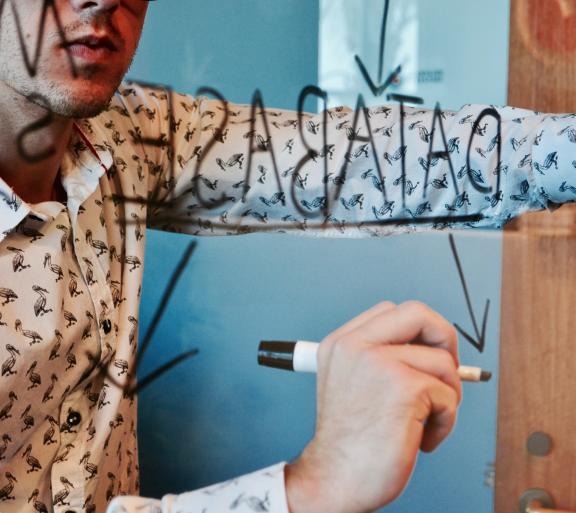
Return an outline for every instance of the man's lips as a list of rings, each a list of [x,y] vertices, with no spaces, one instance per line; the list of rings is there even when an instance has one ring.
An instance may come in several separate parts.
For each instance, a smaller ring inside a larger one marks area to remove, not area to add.
[[[107,49],[111,51],[117,51],[118,47],[110,37],[105,35],[101,36],[95,35],[87,35],[70,40],[63,46],[66,47],[81,45],[86,46],[90,48],[103,48]]]
[[[118,45],[109,37],[105,35],[85,35],[87,36],[76,37],[61,46],[73,56],[82,60],[94,63],[107,59],[114,52],[118,52]]]

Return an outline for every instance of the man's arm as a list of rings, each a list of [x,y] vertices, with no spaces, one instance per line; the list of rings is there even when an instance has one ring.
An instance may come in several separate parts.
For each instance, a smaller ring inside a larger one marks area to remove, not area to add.
[[[498,227],[523,212],[570,201],[576,197],[576,184],[573,153],[576,129],[572,128],[573,115],[552,116],[506,107],[467,106],[457,112],[437,112],[392,104],[364,110],[335,109],[315,115],[267,109],[175,94],[149,98],[150,90],[137,89],[139,97],[123,101],[150,102],[161,115],[151,124],[141,109],[133,115],[130,103],[127,108],[144,137],[163,140],[164,145],[145,147],[149,164],[150,195],[159,203],[150,209],[150,227],[197,234],[235,234],[253,231],[287,231],[349,236],[381,235],[415,229],[458,227]]]
[[[456,332],[448,321],[421,303],[409,302],[400,305],[384,302],[363,313],[324,339],[318,352],[317,414],[315,435],[298,459],[286,468],[287,497],[291,513],[311,513],[321,511],[336,513],[366,513],[387,505],[399,496],[407,484],[415,466],[419,450],[432,453],[449,434],[455,424],[457,409],[462,397],[461,383],[457,371],[459,363]]]
[[[393,501],[404,489],[414,468],[419,450],[431,452],[448,436],[456,420],[456,411],[462,395],[457,369],[458,365],[457,337],[454,328],[442,317],[420,303],[410,302],[398,306],[384,302],[363,313],[328,336],[321,342],[318,359],[317,396],[317,418],[315,436],[298,459],[283,469],[283,464],[202,490],[164,497],[161,501],[131,497],[114,499],[107,513],[135,513],[138,506],[149,503],[150,511],[169,513],[184,510],[208,513],[268,511],[275,513],[363,513],[375,510]]]

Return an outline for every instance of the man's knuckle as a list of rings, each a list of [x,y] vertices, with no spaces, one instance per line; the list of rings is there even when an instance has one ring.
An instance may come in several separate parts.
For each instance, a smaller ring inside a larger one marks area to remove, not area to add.
[[[415,386],[414,375],[404,363],[393,357],[386,357],[379,360],[379,365],[382,373],[399,385],[401,389],[407,388],[411,388]]]
[[[431,310],[428,306],[420,301],[416,300],[408,300],[401,305],[404,309],[408,311],[411,315],[418,316],[430,315]]]
[[[452,417],[455,418],[457,414],[458,406],[458,396],[455,390],[451,389],[450,390],[450,401],[448,402],[447,409],[448,414]]]
[[[423,397],[424,396],[428,397],[430,393],[430,388],[431,384],[429,379],[419,378],[413,378],[413,386],[409,388],[411,388],[413,394],[419,397]]]
[[[450,390],[452,397],[452,403],[454,406],[455,411],[458,407],[459,401],[459,396],[456,390],[452,388],[450,388]]]
[[[348,359],[357,349],[357,343],[354,337],[346,335],[342,335],[332,341],[332,353],[335,358],[343,358]]]
[[[371,345],[366,345],[359,349],[357,355],[358,363],[364,368],[368,371],[380,372],[383,367],[383,363],[382,359],[376,350],[377,348]]]
[[[456,344],[458,340],[458,336],[456,328],[451,324],[447,321],[446,320],[445,332],[445,336],[447,341],[452,345],[452,344]]]
[[[317,356],[318,362],[322,362],[327,361],[329,355],[331,351],[331,342],[325,339],[320,344],[319,343]]]
[[[456,370],[456,365],[453,357],[451,353],[444,349],[438,349],[438,357],[440,361],[442,368],[446,371],[451,372]]]

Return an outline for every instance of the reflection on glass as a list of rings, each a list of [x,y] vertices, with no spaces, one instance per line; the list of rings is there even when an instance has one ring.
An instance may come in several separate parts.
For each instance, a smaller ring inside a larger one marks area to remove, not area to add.
[[[386,0],[320,0],[320,28],[319,75],[320,87],[329,93],[329,106],[346,105],[354,108],[361,93],[368,106],[387,102],[386,94],[393,92],[422,97],[426,107],[433,107],[438,101],[443,109],[458,109],[465,103],[476,103],[502,105],[506,103],[508,46],[509,0],[390,0],[385,33],[382,73],[379,77],[381,37]],[[458,512],[487,513],[492,511],[495,478],[494,469],[496,446],[497,372],[493,383],[486,387],[465,387],[457,428],[438,453],[421,455],[411,483],[400,498],[385,509],[386,513],[405,513],[424,510],[430,513]],[[466,245],[478,244],[486,254],[497,255],[499,234],[466,234]],[[379,86],[401,64],[401,75],[379,96],[374,95],[354,57],[359,56],[374,85]],[[494,371],[498,368],[498,348],[495,342],[482,355],[482,364]],[[461,358],[474,359],[470,349],[461,343]],[[498,341],[497,322],[493,319],[491,341]],[[438,235],[434,233],[421,247],[424,255],[425,250]],[[499,284],[497,279],[492,299],[497,300]],[[500,262],[497,257],[492,268],[496,274]],[[488,273],[488,265],[480,271]]]
[[[457,109],[466,103],[480,103],[501,105],[506,103],[508,42],[509,0],[486,0],[482,2],[455,0],[390,0],[386,29],[383,75],[382,83],[398,65],[403,65],[400,79],[391,85],[379,99],[374,96],[360,72],[353,56],[358,55],[364,63],[374,82],[378,83],[380,39],[385,0],[320,0],[320,51],[319,74],[321,87],[330,93],[330,105],[355,105],[360,92],[369,105],[383,103],[387,91],[421,96],[430,108],[438,101],[444,108]]]

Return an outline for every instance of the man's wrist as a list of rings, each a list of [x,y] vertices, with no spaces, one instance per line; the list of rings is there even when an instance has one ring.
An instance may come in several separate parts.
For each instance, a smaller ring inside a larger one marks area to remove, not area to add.
[[[290,513],[338,513],[339,509],[334,502],[335,498],[327,481],[318,474],[319,469],[301,456],[293,462],[286,465],[284,472],[285,476],[286,496]]]
[[[314,487],[310,480],[305,478],[300,470],[298,461],[287,464],[284,471],[285,479],[286,494],[289,513],[311,513],[314,507],[315,500],[314,495]]]

